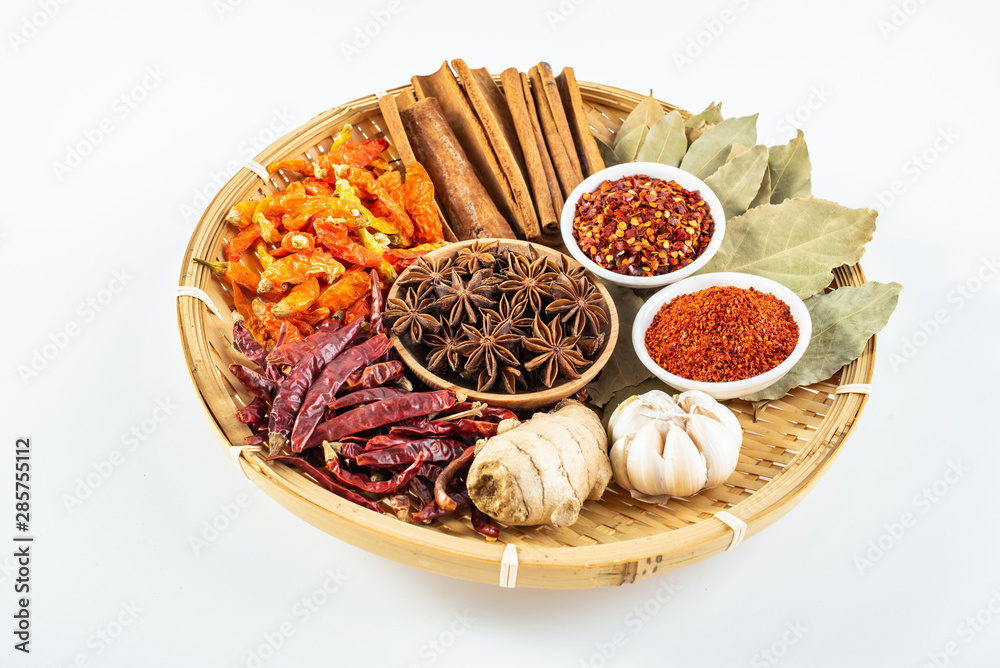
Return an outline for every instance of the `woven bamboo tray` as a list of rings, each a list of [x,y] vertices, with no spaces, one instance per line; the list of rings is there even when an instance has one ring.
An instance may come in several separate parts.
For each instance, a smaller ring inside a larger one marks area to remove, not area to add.
[[[227,369],[232,362],[247,363],[231,342],[233,302],[228,288],[190,258],[220,258],[223,236],[231,233],[223,219],[232,205],[241,200],[269,195],[288,184],[281,174],[272,175],[266,182],[251,169],[241,169],[213,199],[197,226],[183,260],[179,292],[198,288],[219,313],[215,315],[201,300],[182,295],[177,300],[178,323],[187,364],[209,420],[224,449],[232,453],[244,474],[288,510],[328,533],[364,549],[402,563],[469,580],[498,584],[506,545],[516,546],[516,587],[583,588],[618,585],[658,575],[694,563],[730,548],[736,532],[715,515],[723,510],[746,525],[746,536],[753,536],[787,513],[825,473],[854,429],[868,395],[837,391],[840,386],[871,383],[876,337],[869,341],[860,357],[826,381],[797,389],[769,405],[753,422],[751,406],[737,399],[731,405],[745,430],[738,468],[726,485],[659,506],[638,502],[612,484],[602,500],[587,502],[578,523],[571,527],[502,527],[499,541],[490,543],[474,532],[467,517],[445,518],[428,525],[403,523],[390,514],[378,515],[331,494],[299,472],[283,464],[267,463],[259,452],[239,448],[250,431],[235,418],[235,411],[252,399]],[[283,157],[314,157],[331,145],[331,138],[346,121],[367,138],[381,135],[385,127],[374,95],[329,110],[266,148],[255,160],[264,165]],[[594,133],[607,141],[643,96],[608,86],[578,82]],[[833,287],[862,285],[866,279],[858,265],[836,269]],[[662,102],[667,112],[678,108]]]

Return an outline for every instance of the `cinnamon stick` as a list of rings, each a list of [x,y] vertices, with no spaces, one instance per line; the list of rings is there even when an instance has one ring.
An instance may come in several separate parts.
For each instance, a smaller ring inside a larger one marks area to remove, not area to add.
[[[475,115],[448,64],[444,62],[439,70],[429,75],[412,77],[411,82],[418,100],[435,97],[444,116],[472,166],[501,214],[509,220],[519,219],[520,212],[516,203],[510,186],[489,143],[482,125]]]
[[[585,176],[589,176],[600,170],[605,166],[585,112],[581,95],[574,71],[571,67],[564,67],[560,75],[556,78],[566,113],[580,159],[582,169]]]
[[[550,234],[559,231],[559,213],[553,203],[547,177],[539,151],[523,91],[520,74],[516,68],[510,68],[501,73],[501,82],[512,122],[523,157],[535,203],[535,207],[542,231]]]
[[[550,65],[545,61],[538,63],[538,69],[544,93],[553,117],[559,136],[562,140],[574,169],[583,178],[582,169],[575,143],[564,108],[562,97]]]
[[[445,117],[435,97],[427,97],[400,111],[402,123],[417,160],[423,164],[435,185],[455,234],[462,240],[487,237],[514,238],[514,232],[500,213],[481,182]]]
[[[541,128],[528,78],[524,73],[520,73],[522,89],[532,127],[542,164],[554,209],[557,211],[561,211],[565,197],[561,189]]]
[[[565,145],[563,139],[560,135],[545,93],[545,87],[539,70],[536,65],[529,72],[529,77],[534,93],[535,104],[544,138],[565,198],[583,178],[581,170],[575,169]]]

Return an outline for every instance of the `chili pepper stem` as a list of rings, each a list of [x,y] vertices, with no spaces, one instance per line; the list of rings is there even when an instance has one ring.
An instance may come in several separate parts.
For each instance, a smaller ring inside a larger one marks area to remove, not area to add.
[[[284,448],[288,441],[288,438],[280,434],[271,431],[268,436],[268,457],[272,457],[276,455]]]
[[[341,454],[343,447],[343,442],[337,442],[323,441],[322,446],[324,454],[324,460],[329,461],[336,458]]]
[[[468,410],[443,417],[439,418],[442,421],[449,421],[466,418],[467,417],[482,417],[483,409],[487,404],[480,402],[474,402],[471,408]]]
[[[196,263],[207,267],[217,276],[224,276],[227,268],[227,264],[225,261],[211,262],[198,258],[192,258],[192,261]]]

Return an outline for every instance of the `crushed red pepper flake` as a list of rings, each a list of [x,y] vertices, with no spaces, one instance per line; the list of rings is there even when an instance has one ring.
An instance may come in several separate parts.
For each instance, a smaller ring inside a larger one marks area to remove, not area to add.
[[[593,192],[583,194],[576,206],[573,234],[581,249],[594,262],[605,269],[630,276],[657,276],[675,271],[691,263],[701,255],[711,240],[715,225],[708,206],[697,190],[686,190],[674,182],[642,175],[623,177],[614,181],[606,180]]]
[[[660,308],[645,335],[645,346],[652,359],[668,372],[694,381],[723,382],[747,379],[773,369],[790,355],[798,340],[799,330],[787,304],[769,293],[729,286],[715,286],[692,293],[678,296]]]

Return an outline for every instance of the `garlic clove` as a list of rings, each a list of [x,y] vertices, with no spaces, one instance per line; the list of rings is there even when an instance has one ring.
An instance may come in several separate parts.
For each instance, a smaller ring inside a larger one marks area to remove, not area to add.
[[[674,422],[670,422],[663,443],[663,452],[662,456],[665,485],[661,489],[651,493],[685,497],[693,495],[705,487],[707,480],[707,466],[706,459],[686,432]]]
[[[687,421],[686,432],[700,452],[704,455],[707,466],[707,487],[715,487],[726,482],[736,469],[740,450],[740,442],[735,440],[729,430],[713,416],[694,413]],[[698,406],[696,411],[702,407]]]
[[[644,494],[653,495],[667,494],[664,488],[664,480],[663,439],[655,421],[651,421],[637,431],[631,439],[626,462],[626,468],[627,476],[633,489]]]
[[[628,434],[614,443],[609,453],[614,479],[623,490],[633,490],[633,485],[628,477],[627,468],[628,452],[635,434]]]
[[[705,415],[713,418],[722,423],[738,443],[742,444],[742,428],[736,415],[727,407],[723,405],[706,393],[699,391],[687,391],[676,396],[676,404],[687,413]]]
[[[622,402],[614,411],[608,421],[609,442],[615,443],[628,434],[636,432],[652,419],[674,419],[683,427],[682,418],[683,412],[680,408],[667,393],[657,390],[652,390],[643,394],[631,397]]]

